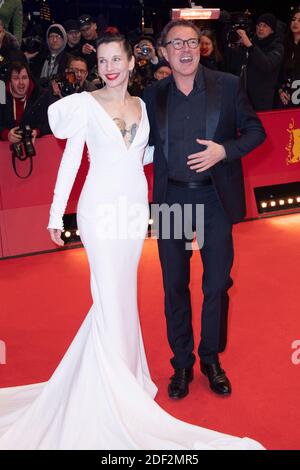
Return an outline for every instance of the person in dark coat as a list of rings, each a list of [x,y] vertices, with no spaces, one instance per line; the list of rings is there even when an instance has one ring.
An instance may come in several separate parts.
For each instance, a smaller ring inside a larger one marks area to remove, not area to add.
[[[48,134],[52,134],[49,126],[47,113],[49,105],[55,101],[48,92],[37,85],[32,78],[27,63],[17,62],[13,62],[10,67],[9,78],[6,84],[6,103],[0,105],[0,135],[2,140],[7,140],[12,143],[19,143],[22,137],[18,133],[19,128],[23,128],[26,125],[31,126],[33,139]]]
[[[273,109],[274,105],[275,92],[277,88],[278,78],[283,58],[284,50],[283,44],[280,35],[276,33],[277,19],[272,13],[265,13],[258,18],[256,26],[256,33],[253,39],[250,40],[245,30],[241,29],[237,30],[243,44],[247,51],[248,59],[245,67],[243,71],[243,77],[248,96],[255,110],[260,111]]]
[[[149,144],[154,146],[154,185],[153,198],[155,223],[162,222],[158,229],[158,243],[165,293],[165,310],[169,343],[173,353],[171,361],[174,371],[168,390],[169,398],[178,399],[185,397],[189,391],[189,384],[193,378],[193,366],[195,362],[192,316],[189,287],[191,250],[189,246],[195,229],[199,244],[204,270],[202,286],[203,296],[201,341],[198,349],[201,371],[208,379],[212,391],[223,396],[231,394],[231,384],[219,361],[219,354],[226,348],[228,307],[229,303],[228,290],[233,284],[230,274],[233,260],[232,224],[241,221],[245,215],[245,203],[244,186],[241,158],[264,141],[265,133],[262,125],[250,104],[238,78],[230,74],[211,70],[200,65],[200,32],[193,23],[183,20],[169,22],[162,34],[163,53],[174,74],[145,89],[143,97],[146,103],[151,128]],[[178,232],[168,218],[160,217],[166,209],[178,208],[176,221],[183,226],[188,222],[188,233]],[[204,203],[204,217],[197,217],[197,212]],[[184,218],[186,204],[190,210]],[[155,208],[163,211],[157,215]]]
[[[296,8],[293,12],[286,35],[284,42],[284,57],[280,75],[279,78],[278,101],[281,108],[300,106],[300,8]]]

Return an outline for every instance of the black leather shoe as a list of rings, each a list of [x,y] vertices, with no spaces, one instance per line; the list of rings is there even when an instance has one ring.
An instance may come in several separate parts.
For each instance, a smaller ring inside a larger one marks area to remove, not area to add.
[[[171,381],[168,387],[168,394],[171,399],[180,399],[185,397],[189,392],[189,384],[193,379],[193,368],[179,368],[174,370],[174,374],[171,378],[170,377]]]
[[[209,382],[211,390],[220,395],[227,396],[231,394],[231,386],[230,382],[225,373],[225,372],[221,367],[219,362],[217,361],[211,364],[206,364],[200,361],[200,369],[203,374],[208,377]]]

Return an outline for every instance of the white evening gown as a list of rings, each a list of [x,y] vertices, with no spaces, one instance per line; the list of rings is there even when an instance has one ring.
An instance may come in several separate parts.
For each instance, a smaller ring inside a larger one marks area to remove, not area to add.
[[[137,270],[148,222],[147,184],[142,165],[151,153],[147,147],[149,126],[145,105],[141,99],[142,118],[134,140],[128,149],[117,125],[91,94],[85,92],[61,99],[49,108],[49,121],[55,137],[68,139],[60,167],[51,212],[49,227],[62,229],[62,216],[80,163],[85,141],[90,155],[90,169],[79,200],[77,216],[81,237],[87,252],[91,273],[92,306],[76,336],[50,380],[46,383],[0,389],[0,449],[145,449],[261,449],[262,445],[250,439],[234,437],[182,422],[172,417],[159,407],[154,400],[157,390],[150,377],[142,339],[137,306]],[[110,219],[112,212],[117,216]]]

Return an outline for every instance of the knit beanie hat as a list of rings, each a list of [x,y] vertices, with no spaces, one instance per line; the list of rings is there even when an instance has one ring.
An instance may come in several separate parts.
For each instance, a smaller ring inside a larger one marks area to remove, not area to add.
[[[50,26],[50,28],[48,30],[47,37],[49,37],[49,35],[54,33],[55,34],[59,35],[62,39],[64,39],[64,35],[61,29],[57,26]]]
[[[264,23],[268,25],[274,32],[276,31],[277,21],[276,17],[271,13],[267,13],[260,15],[259,18],[258,17],[256,24],[260,23]]]

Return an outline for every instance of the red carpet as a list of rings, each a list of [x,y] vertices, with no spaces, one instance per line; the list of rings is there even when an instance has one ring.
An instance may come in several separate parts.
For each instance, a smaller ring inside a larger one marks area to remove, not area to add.
[[[251,437],[258,440],[269,449],[300,449],[300,409],[299,405],[300,367],[292,363],[292,342],[300,339],[299,290],[300,268],[300,214],[287,216],[243,223],[235,227],[235,263],[233,273],[235,284],[231,291],[231,300],[228,349],[220,358],[233,384],[233,395],[229,398],[221,398],[211,393],[204,377],[200,375],[197,364],[195,378],[190,389],[190,395],[182,401],[174,403],[167,398],[166,389],[172,370],[169,364],[170,353],[166,342],[161,275],[155,240],[146,240],[139,273],[139,302],[146,349],[153,378],[159,388],[158,403],[174,416],[192,423],[235,435]],[[5,342],[7,351],[6,364],[0,365],[0,387],[32,383],[47,380],[55,368],[76,332],[90,305],[88,264],[82,248],[67,251],[2,261],[0,265],[1,270],[0,339]],[[202,297],[200,286],[202,270],[198,252],[193,254],[191,278],[196,338],[198,342],[199,317]]]

